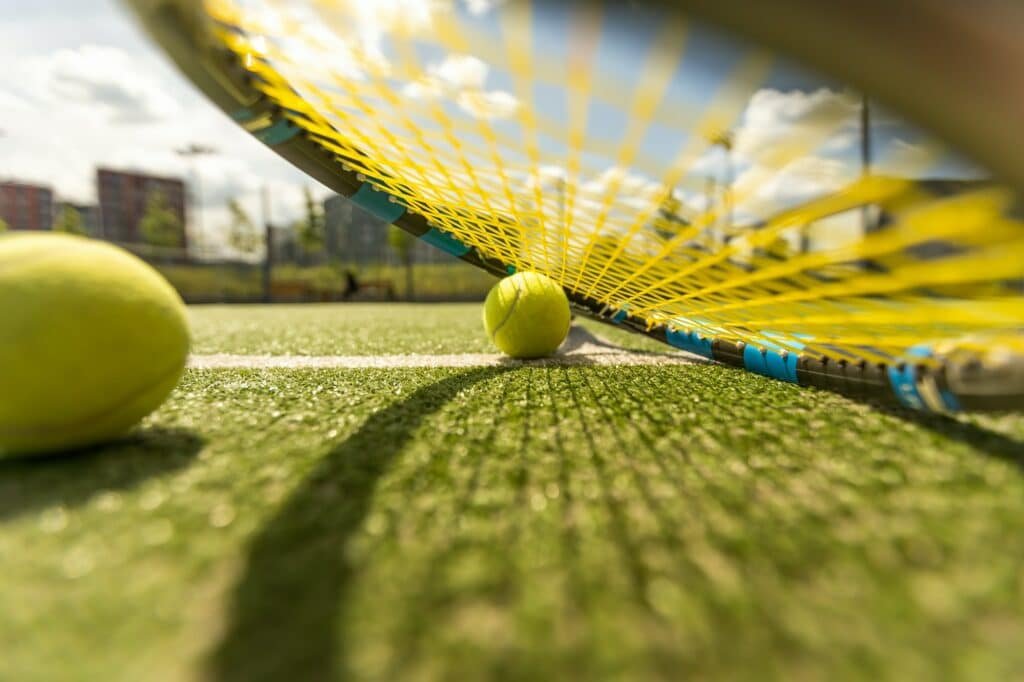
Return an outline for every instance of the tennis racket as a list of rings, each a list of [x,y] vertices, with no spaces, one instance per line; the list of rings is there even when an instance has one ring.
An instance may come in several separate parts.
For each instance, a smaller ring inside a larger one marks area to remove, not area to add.
[[[1024,226],[1017,194],[1024,186],[1024,82],[1011,76],[1024,67],[1024,11],[1008,3],[841,1],[824,8],[811,0],[650,2],[506,0],[127,0],[149,31],[194,84],[240,125],[317,181],[442,250],[499,276],[522,270],[539,270],[561,283],[576,311],[698,355],[778,379],[931,411],[1015,410],[1024,407]]]

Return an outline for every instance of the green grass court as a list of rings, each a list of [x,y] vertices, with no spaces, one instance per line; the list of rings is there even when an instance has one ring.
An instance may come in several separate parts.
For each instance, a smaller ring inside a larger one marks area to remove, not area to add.
[[[1024,424],[1019,416],[950,419],[890,411],[715,365],[592,367],[511,365],[415,369],[190,369],[170,400],[125,442],[71,457],[0,462],[0,678],[14,680],[322,679],[329,668],[341,679],[375,680],[704,679],[1020,679],[1024,674]],[[193,307],[194,354],[349,355],[487,353],[477,305],[413,306]],[[665,350],[654,343],[591,325],[605,339],[644,350]]]

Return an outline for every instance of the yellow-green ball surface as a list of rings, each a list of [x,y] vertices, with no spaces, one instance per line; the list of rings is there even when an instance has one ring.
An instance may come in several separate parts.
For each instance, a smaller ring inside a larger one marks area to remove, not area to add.
[[[0,455],[52,452],[96,444],[123,434],[165,400],[182,375],[190,343],[185,307],[175,290],[156,270],[123,249],[98,241],[53,233],[5,235],[0,240]]]
[[[516,358],[537,358],[552,354],[564,341],[568,333],[571,317],[568,300],[563,290],[554,280],[540,273],[524,271],[502,279],[490,291],[485,301],[483,318],[485,330],[492,341],[503,353]]]

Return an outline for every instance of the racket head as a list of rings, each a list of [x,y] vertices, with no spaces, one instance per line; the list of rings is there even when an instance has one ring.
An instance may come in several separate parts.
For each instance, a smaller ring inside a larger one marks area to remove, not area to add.
[[[557,278],[579,309],[691,351],[790,381],[892,391],[905,405],[948,408],[1019,406],[1023,390],[1013,371],[1024,354],[1021,267],[1024,243],[1015,193],[878,106],[875,116],[902,132],[874,142],[867,159],[858,148],[865,99],[766,50],[763,44],[781,45],[800,57],[813,47],[762,32],[694,2],[689,13],[658,3],[385,3],[132,0],[146,24],[194,82],[239,123],[312,176],[376,215],[496,274],[535,269]],[[985,100],[919,116],[1012,181],[1016,171],[977,140]],[[908,41],[906,72],[882,69],[861,50],[863,67],[844,72],[884,94],[916,77],[928,98],[940,98],[920,44]],[[818,41],[832,34],[841,46],[886,17],[874,2],[847,31],[832,23],[802,30]],[[757,45],[739,40],[696,18],[705,16],[758,37]],[[804,17],[821,15],[793,0],[774,9]],[[949,367],[987,367],[971,384]],[[991,59],[1015,60],[1012,50]],[[984,126],[990,139],[1003,129]]]

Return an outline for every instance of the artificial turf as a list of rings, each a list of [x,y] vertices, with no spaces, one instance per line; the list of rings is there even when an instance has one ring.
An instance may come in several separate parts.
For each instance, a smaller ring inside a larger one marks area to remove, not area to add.
[[[894,412],[715,365],[662,367],[520,367],[381,370],[190,370],[173,396],[135,435],[121,443],[66,457],[0,462],[0,679],[559,679],[1015,679],[1024,675],[1024,424],[1019,416],[949,419]],[[353,354],[360,323],[387,337],[427,326],[432,310],[444,310],[437,348],[479,351],[478,307],[211,308],[194,310],[198,351]],[[467,330],[460,347],[453,329]]]
[[[336,304],[264,305],[209,305],[192,307],[191,314],[193,329],[193,352],[202,354],[223,353],[254,355],[357,355],[477,353],[496,352],[482,331],[481,308],[475,304],[370,304],[357,303],[340,306]],[[650,339],[590,320],[578,319],[577,323],[625,348],[649,351],[667,351],[668,347]]]
[[[481,309],[477,304],[376,304],[355,303],[346,305],[330,304],[312,304],[265,306],[215,305],[193,307],[191,313],[194,334],[193,351],[197,353],[213,353],[291,355],[376,355],[410,353],[433,354],[495,352],[482,330]]]

